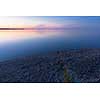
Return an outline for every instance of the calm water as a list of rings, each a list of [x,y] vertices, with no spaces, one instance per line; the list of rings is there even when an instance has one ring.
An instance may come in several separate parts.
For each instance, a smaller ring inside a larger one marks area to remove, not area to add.
[[[36,54],[41,54],[58,50],[72,49],[77,48],[99,48],[100,46],[100,29],[98,28],[81,28],[79,29],[58,30],[48,30],[30,31],[0,31],[0,61],[4,60],[11,59],[18,57],[29,55]]]

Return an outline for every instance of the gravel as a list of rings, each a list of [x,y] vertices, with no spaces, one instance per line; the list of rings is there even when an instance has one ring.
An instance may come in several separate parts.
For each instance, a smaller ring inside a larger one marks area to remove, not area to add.
[[[65,78],[67,82],[80,83],[89,83],[94,82],[92,83],[100,82],[100,49],[72,49],[74,50],[69,50],[59,51],[47,54],[47,55],[23,57],[24,58],[19,58],[11,60],[0,62],[0,82],[3,83],[41,83],[61,83],[65,82]],[[67,77],[65,76],[66,74],[67,76]],[[70,80],[68,79],[69,77],[70,79]]]

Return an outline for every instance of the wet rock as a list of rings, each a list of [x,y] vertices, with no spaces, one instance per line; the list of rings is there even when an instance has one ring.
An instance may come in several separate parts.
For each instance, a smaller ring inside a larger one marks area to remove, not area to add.
[[[30,82],[28,83],[35,82],[35,83],[40,82],[44,83],[51,82],[62,82],[60,83],[67,82],[100,82],[100,49],[75,49],[73,50],[60,51],[50,54],[49,54],[42,56],[34,56],[19,58],[13,60],[5,61],[0,63],[0,82]],[[72,80],[69,80],[70,79]]]

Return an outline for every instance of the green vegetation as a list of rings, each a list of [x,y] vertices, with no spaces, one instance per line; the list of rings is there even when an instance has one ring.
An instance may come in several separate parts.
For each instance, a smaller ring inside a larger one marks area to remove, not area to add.
[[[63,71],[64,77],[64,83],[68,83],[72,82],[72,78],[70,77],[68,73],[67,68],[64,64],[63,62],[65,61],[61,60],[56,63],[60,66],[59,67],[57,70],[60,74],[60,71]]]
[[[68,83],[73,81],[72,80],[70,76],[68,75],[67,68],[64,68],[64,83]]]

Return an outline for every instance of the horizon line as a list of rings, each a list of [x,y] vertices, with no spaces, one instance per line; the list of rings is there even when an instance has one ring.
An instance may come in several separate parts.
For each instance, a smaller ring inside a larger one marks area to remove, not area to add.
[[[60,28],[55,27],[57,28],[53,27],[55,28],[10,28],[4,27],[6,28],[0,28],[0,30],[42,30],[47,29],[51,30],[56,29],[69,29],[71,28],[66,28],[64,27],[65,28],[60,27],[62,28],[58,27]]]

